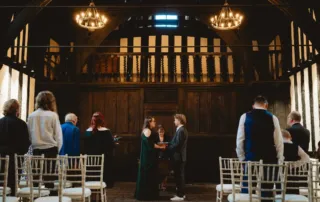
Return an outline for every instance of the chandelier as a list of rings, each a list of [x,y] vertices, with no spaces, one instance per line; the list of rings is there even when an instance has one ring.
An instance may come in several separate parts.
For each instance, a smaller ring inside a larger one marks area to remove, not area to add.
[[[240,26],[243,18],[243,16],[238,13],[234,14],[231,9],[229,5],[226,0],[220,12],[219,16],[215,15],[215,16],[211,18],[211,24],[215,29],[222,30],[229,30],[234,29]]]
[[[92,0],[91,2],[89,5],[89,6],[85,12],[83,12],[83,11],[76,15],[76,21],[80,27],[82,27],[87,29],[90,31],[95,31],[96,29],[100,29],[104,27],[106,24],[108,20],[107,19],[105,16],[100,14],[96,8],[94,3]]]

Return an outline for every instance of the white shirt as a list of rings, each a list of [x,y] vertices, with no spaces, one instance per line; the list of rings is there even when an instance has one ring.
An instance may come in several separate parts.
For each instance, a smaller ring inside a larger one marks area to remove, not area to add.
[[[58,115],[54,112],[47,110],[38,109],[28,116],[28,127],[30,139],[33,149],[48,149],[54,147],[58,147],[58,153],[62,147],[63,141],[62,131]]]
[[[176,131],[177,131],[184,125],[181,125],[177,127]]]
[[[236,150],[237,155],[240,161],[246,160],[245,159],[244,143],[245,139],[245,129],[244,125],[246,118],[246,114],[243,114],[240,119],[237,133]],[[283,161],[283,154],[284,148],[282,135],[280,126],[279,121],[277,117],[273,115],[273,121],[275,129],[274,132],[274,143],[276,148],[278,161]],[[264,108],[260,108],[256,107],[256,109],[262,109]]]
[[[303,162],[308,162],[310,159],[309,155],[306,153],[305,152],[299,145],[298,148],[298,155],[300,158],[300,160],[296,162],[305,163]],[[292,144],[294,143],[290,140],[286,139],[283,140],[284,143],[288,143]]]

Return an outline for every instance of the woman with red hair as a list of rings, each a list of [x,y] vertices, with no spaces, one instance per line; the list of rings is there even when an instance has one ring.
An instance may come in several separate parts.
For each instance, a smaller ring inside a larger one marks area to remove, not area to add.
[[[104,154],[104,180],[107,184],[108,189],[109,188],[113,187],[112,170],[112,159],[113,155],[114,143],[113,137],[111,131],[107,128],[105,127],[104,118],[103,114],[100,112],[95,112],[92,117],[90,126],[87,130],[85,134],[86,138],[85,145],[85,150],[86,154],[91,155],[99,155]]]

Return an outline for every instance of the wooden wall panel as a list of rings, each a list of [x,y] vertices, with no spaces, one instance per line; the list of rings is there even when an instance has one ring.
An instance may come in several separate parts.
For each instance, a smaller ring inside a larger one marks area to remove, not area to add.
[[[90,92],[81,92],[79,96],[79,122],[78,124],[80,128],[80,131],[84,132],[90,125],[92,114],[92,93]]]
[[[186,105],[185,114],[186,112],[188,130],[191,132],[198,133],[199,131],[199,93],[197,92],[187,92],[186,99],[187,104]]]
[[[132,134],[137,134],[137,130],[140,126],[141,129],[140,122],[141,118],[140,117],[140,110],[141,112],[140,105],[140,95],[139,91],[135,91],[131,92],[128,92],[128,132]]]
[[[105,99],[104,97],[105,103],[105,117],[106,127],[110,129],[111,131],[115,131],[116,129],[117,121],[116,123],[117,117],[117,93],[112,91],[108,91],[110,92],[105,92]]]
[[[93,92],[92,99],[92,107],[93,113],[96,112],[101,112],[104,116],[105,114],[105,93],[103,92]]]
[[[199,95],[199,132],[202,133],[208,133],[209,131],[209,124],[211,115],[210,111],[211,107],[211,93],[209,92],[200,92]]]
[[[119,133],[128,133],[128,93],[124,91],[121,91],[117,93],[117,127],[116,131]]]

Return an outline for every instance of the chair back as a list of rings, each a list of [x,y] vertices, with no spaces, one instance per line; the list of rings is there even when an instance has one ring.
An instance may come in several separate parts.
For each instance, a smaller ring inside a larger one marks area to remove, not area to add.
[[[221,190],[223,190],[223,184],[232,184],[231,169],[231,160],[235,161],[239,161],[238,160],[237,158],[225,158],[219,157],[219,164],[220,178]]]
[[[104,154],[100,155],[87,155],[86,174],[86,181],[99,181],[102,186],[103,181],[104,167]]]
[[[320,180],[320,164],[318,160],[311,160],[310,163],[309,181],[309,188],[308,186],[309,192],[309,196],[308,194],[309,199],[311,199],[310,201],[316,202],[320,201],[320,184],[319,186]]]
[[[287,166],[284,164],[265,164],[261,163],[257,164],[253,163],[249,163],[249,167],[253,170],[257,170],[259,174],[256,176],[250,176],[249,180],[252,185],[252,193],[256,192],[256,195],[251,194],[250,199],[251,200],[253,199],[261,201],[268,200],[276,201],[281,202],[279,201],[285,202],[286,187],[287,177]],[[268,195],[262,194],[263,193],[269,193]]]
[[[63,191],[62,193],[64,179],[65,169],[64,160],[58,157],[56,158],[46,158],[42,156],[29,156],[29,161],[27,161],[28,169],[28,179],[30,187],[30,201],[33,201],[34,197],[34,187],[35,185],[38,192],[38,197],[42,191],[58,191],[59,202],[62,202]],[[54,183],[58,180],[58,188],[54,187]]]
[[[15,154],[15,190],[17,195],[18,191],[20,188],[29,187],[28,175],[27,171],[28,169],[28,162],[30,159],[30,155],[27,154],[23,155],[19,155]],[[42,157],[44,157],[43,155]]]
[[[287,176],[286,191],[289,195],[290,192],[295,192],[298,194],[301,187],[309,187],[309,177],[311,167],[310,166],[310,162],[306,162],[294,161],[292,162],[285,162],[285,163],[287,167]]]
[[[82,189],[82,199],[84,202],[85,198],[85,187],[86,173],[87,155],[74,156],[70,156],[66,155],[64,156],[59,157],[63,159],[64,159],[65,168],[65,180],[63,181],[71,181],[73,185],[75,185],[80,184],[80,185]],[[65,183],[63,187],[65,188]]]
[[[259,167],[255,166],[256,167],[251,167],[254,165],[261,165],[259,164],[263,162],[262,161],[258,162],[242,161],[236,160],[231,160],[231,168],[232,188],[232,195],[233,201],[236,201],[236,197],[237,189],[236,185],[240,185],[241,191],[243,193],[247,193],[251,196],[253,191],[252,184],[252,177],[253,175],[256,179],[258,177],[259,173]]]
[[[8,177],[9,165],[9,156],[5,156],[7,157],[0,157],[0,186],[2,186],[2,189],[0,189],[2,195],[0,195],[2,197],[2,201],[5,202],[6,202],[7,186]]]

